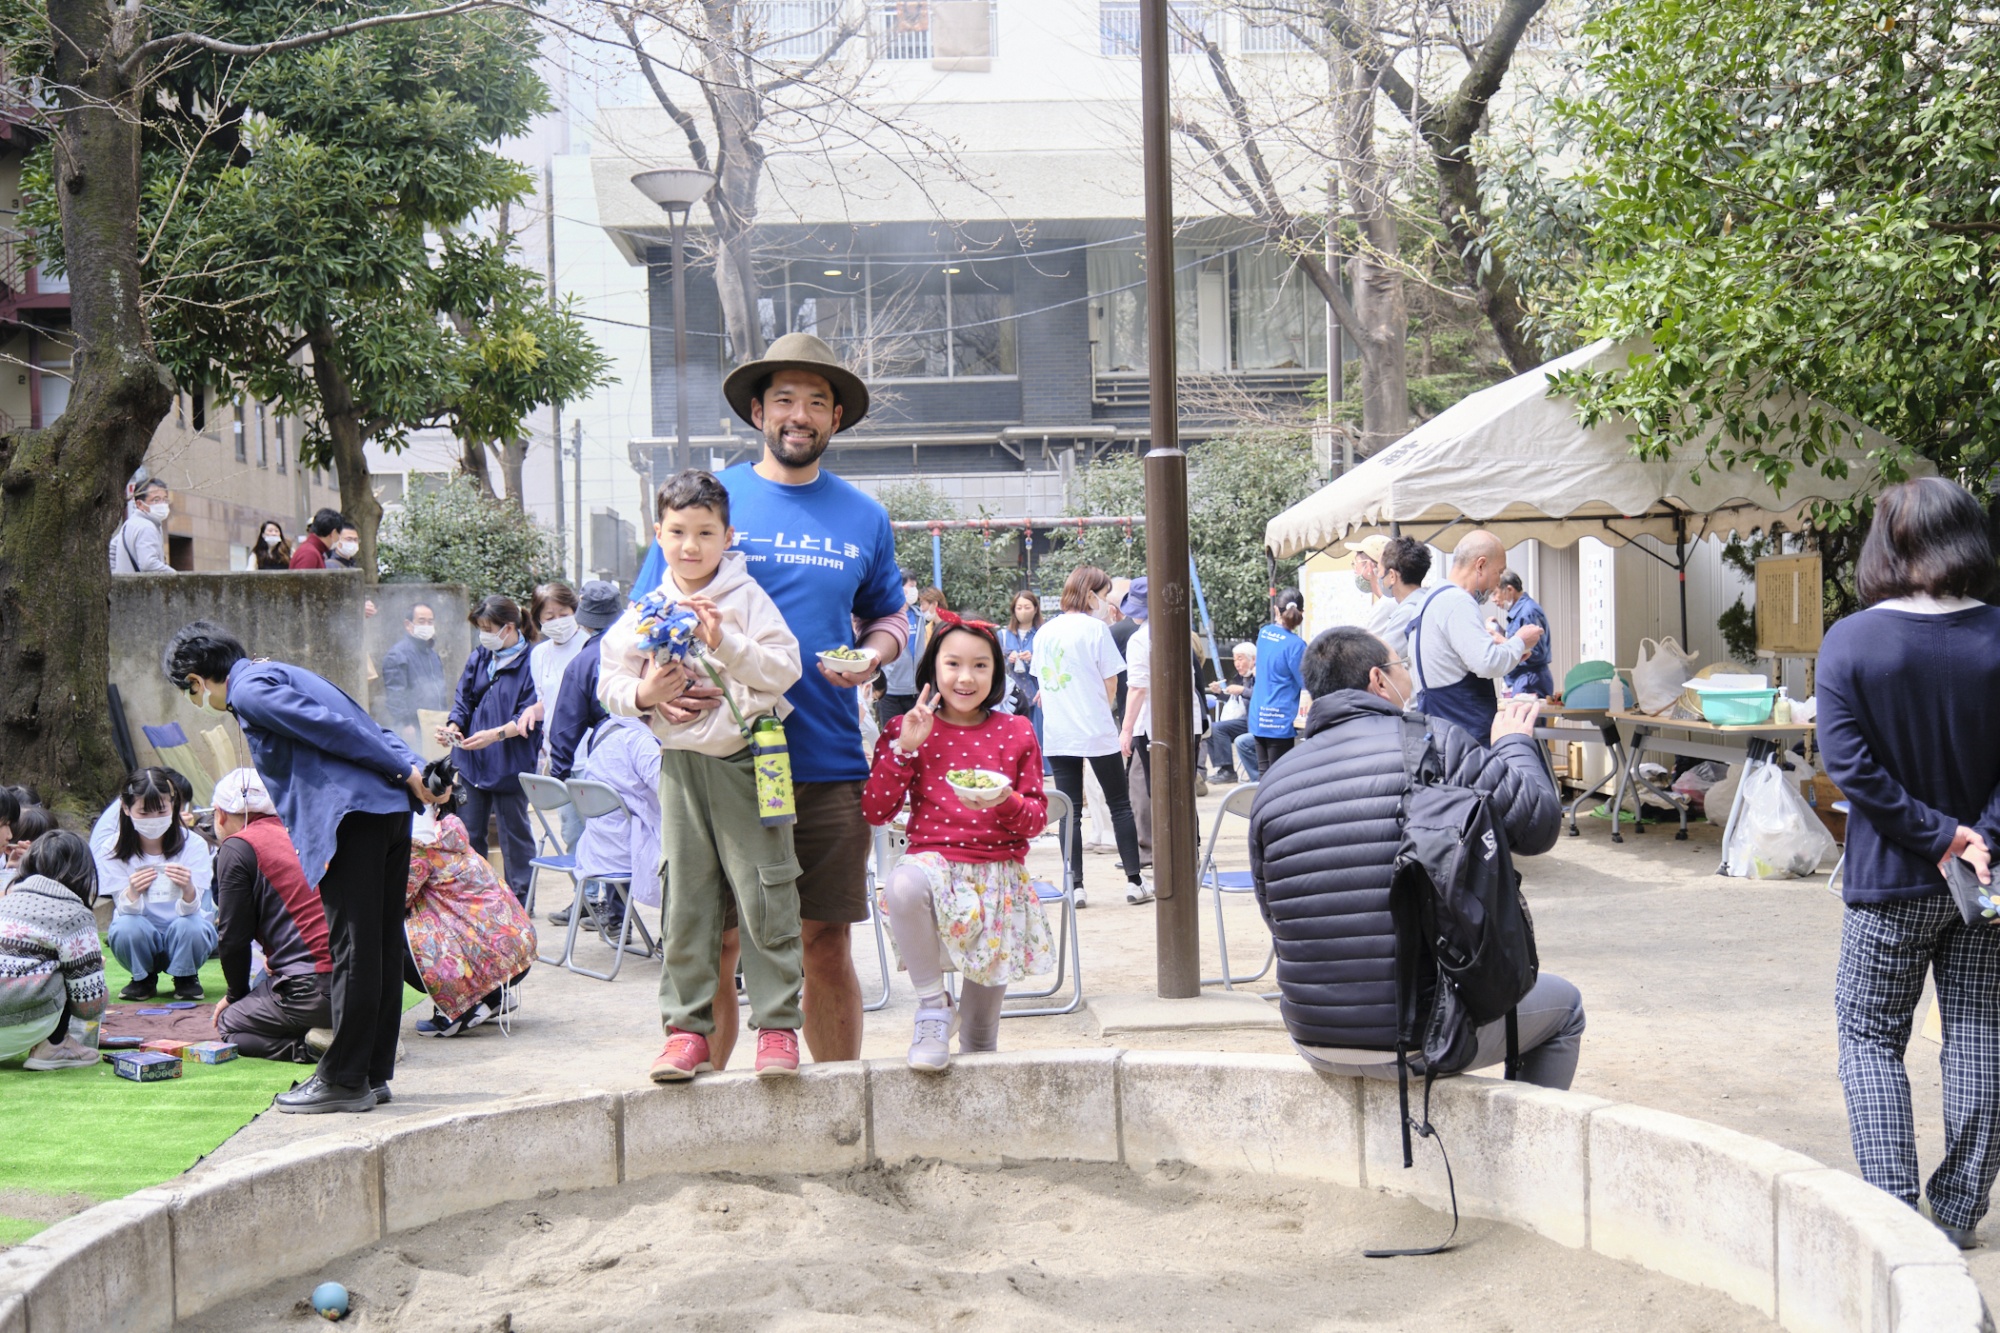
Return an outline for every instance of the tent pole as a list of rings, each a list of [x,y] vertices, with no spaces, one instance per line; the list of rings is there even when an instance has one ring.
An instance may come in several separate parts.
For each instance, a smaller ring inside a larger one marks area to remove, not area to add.
[[[1687,565],[1686,524],[1685,516],[1677,512],[1675,519],[1676,539],[1676,569],[1678,586],[1681,632],[1680,645],[1684,651],[1688,645],[1688,620],[1686,574]]]

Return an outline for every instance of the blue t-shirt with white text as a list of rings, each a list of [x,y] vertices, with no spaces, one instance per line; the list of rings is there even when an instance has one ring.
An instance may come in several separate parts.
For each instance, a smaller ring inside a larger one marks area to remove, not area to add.
[[[1300,636],[1275,624],[1267,624],[1260,631],[1256,641],[1255,678],[1250,705],[1248,730],[1251,735],[1271,739],[1290,738],[1296,735],[1296,720],[1300,694],[1303,688],[1300,667],[1305,645]]]
[[[904,600],[889,517],[880,503],[850,483],[826,471],[805,485],[784,485],[759,477],[751,463],[740,463],[718,475],[730,495],[731,523],[751,576],[773,600],[800,646],[803,674],[786,696],[794,711],[785,723],[794,780],[805,782],[865,780],[869,765],[861,743],[856,691],[836,689],[820,672],[815,654],[855,642],[854,617],[865,623],[903,610]]]

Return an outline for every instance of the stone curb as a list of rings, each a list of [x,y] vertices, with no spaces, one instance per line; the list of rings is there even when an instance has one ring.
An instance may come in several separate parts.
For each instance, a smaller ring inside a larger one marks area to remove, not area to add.
[[[959,1058],[946,1076],[919,1075],[894,1060],[808,1067],[798,1079],[765,1085],[746,1073],[716,1075],[679,1087],[535,1096],[317,1138],[191,1174],[68,1219],[0,1255],[0,1333],[152,1333],[284,1277],[306,1277],[340,1256],[404,1229],[553,1190],[589,1190],[673,1172],[813,1173],[926,1156],[979,1165],[1032,1159],[1119,1162],[1141,1171],[1163,1161],[1376,1188],[1448,1207],[1438,1143],[1417,1137],[1405,1172],[1394,1083],[1326,1076],[1289,1057],[1098,1050],[1010,1052]],[[1429,1118],[1451,1160],[1460,1209],[1726,1293],[1794,1330],[1836,1333],[1979,1333],[1992,1327],[1962,1254],[1912,1210],[1851,1176],[1762,1140],[1650,1108],[1464,1076],[1432,1087]]]

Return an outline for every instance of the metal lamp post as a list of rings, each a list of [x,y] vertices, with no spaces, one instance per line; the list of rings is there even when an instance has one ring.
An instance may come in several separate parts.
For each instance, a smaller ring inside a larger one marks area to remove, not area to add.
[[[687,361],[685,269],[686,224],[690,208],[709,193],[718,178],[711,172],[694,168],[664,168],[632,175],[632,184],[668,214],[672,238],[674,350],[676,385],[676,471],[691,465],[686,367]]]

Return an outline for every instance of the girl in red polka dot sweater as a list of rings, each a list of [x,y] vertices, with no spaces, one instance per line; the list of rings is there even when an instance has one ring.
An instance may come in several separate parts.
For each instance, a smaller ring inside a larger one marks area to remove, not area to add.
[[[882,894],[883,910],[920,1001],[908,1063],[923,1072],[942,1072],[949,1067],[951,1033],[958,1030],[961,1053],[996,1050],[1001,1004],[1007,985],[1021,977],[1047,974],[1055,965],[1052,935],[1024,865],[1030,839],[1042,832],[1048,818],[1040,749],[1029,720],[992,711],[1007,689],[1001,646],[992,627],[941,612],[944,631],[933,636],[917,669],[918,700],[909,713],[890,719],[877,743],[862,802],[866,819],[885,826],[909,803],[909,850],[889,875]],[[1006,785],[983,789],[954,788],[947,775],[975,769],[998,776]],[[961,998],[955,1007],[945,990],[942,973],[948,964],[962,974]]]

